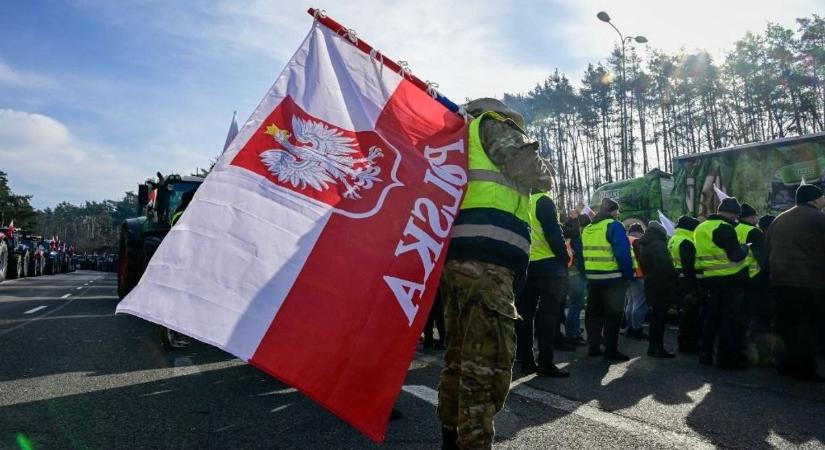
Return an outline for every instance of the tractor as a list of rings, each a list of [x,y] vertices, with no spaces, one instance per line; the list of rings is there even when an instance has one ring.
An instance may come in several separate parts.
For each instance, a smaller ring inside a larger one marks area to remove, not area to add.
[[[136,286],[147,266],[149,261],[170,229],[172,216],[181,204],[183,195],[187,192],[196,190],[205,181],[203,177],[171,175],[165,177],[159,173],[157,180],[149,180],[138,186],[138,216],[124,221],[121,226],[119,242],[118,267],[118,295],[122,299]]]
[[[22,230],[16,229],[11,225],[8,227],[0,227],[0,260],[0,281],[7,279],[17,279],[34,275],[29,273],[29,262],[32,255],[31,247],[28,246],[22,238]]]

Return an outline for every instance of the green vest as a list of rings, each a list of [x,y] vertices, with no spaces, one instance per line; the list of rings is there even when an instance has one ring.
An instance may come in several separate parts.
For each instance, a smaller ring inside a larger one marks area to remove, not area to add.
[[[460,208],[461,210],[475,208],[495,208],[513,214],[526,223],[530,224],[530,210],[529,193],[520,192],[518,186],[502,174],[496,165],[491,161],[482,147],[479,129],[481,121],[484,117],[491,117],[497,120],[507,120],[497,113],[486,112],[471,121],[469,128],[468,185],[467,192]]]
[[[600,221],[596,223],[587,225],[582,231],[583,257],[587,279],[598,280],[620,278],[622,277],[619,265],[613,253],[611,245],[607,239],[607,227],[616,220],[611,218]]]
[[[676,228],[675,233],[670,239],[668,243],[668,249],[675,267],[677,269],[681,271],[683,267],[683,264],[681,260],[680,249],[681,244],[686,240],[693,242],[693,232],[682,228]]]
[[[546,193],[538,193],[530,196],[530,212],[531,246],[530,250],[529,261],[536,261],[555,257],[555,254],[546,239],[543,228],[536,215],[536,207],[538,200],[544,197],[550,198]]]
[[[737,235],[740,244],[746,244],[747,240],[747,237],[751,230],[755,229],[756,227],[749,224],[740,222],[735,228]],[[753,278],[759,274],[760,270],[758,262],[754,256],[753,251],[749,249],[746,260],[749,270],[749,277]]]
[[[508,120],[501,115],[493,112],[486,112],[470,122],[468,133],[468,182],[466,194],[460,207],[461,211],[476,209],[494,209],[511,216],[513,224],[510,228],[503,227],[491,220],[487,223],[461,223],[459,219],[452,230],[451,236],[453,240],[463,238],[495,241],[490,244],[495,248],[495,243],[502,243],[516,248],[523,252],[525,264],[530,253],[530,236],[529,225],[531,220],[529,192],[522,192],[519,186],[502,174],[496,165],[491,161],[482,147],[479,127],[483,118],[488,117],[502,121]],[[518,228],[520,232],[514,231],[513,227]]]
[[[712,237],[715,230],[721,226],[732,226],[725,221],[717,219],[711,219],[705,221],[698,225],[694,232],[694,243],[696,247],[696,258],[697,266],[703,270],[704,278],[709,278],[733,275],[747,267],[747,261],[733,262],[728,259],[726,252],[715,244]]]

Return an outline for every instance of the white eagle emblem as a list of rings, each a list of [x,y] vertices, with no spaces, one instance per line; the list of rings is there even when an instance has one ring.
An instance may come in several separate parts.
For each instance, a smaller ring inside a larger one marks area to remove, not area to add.
[[[373,187],[374,183],[383,181],[379,177],[381,170],[374,162],[384,156],[381,148],[372,145],[367,157],[358,157],[354,154],[358,153],[354,140],[343,135],[342,131],[328,126],[321,122],[306,120],[293,116],[292,123],[296,145],[290,142],[290,132],[279,128],[273,124],[267,127],[265,133],[271,135],[281,147],[264,151],[260,155],[261,160],[271,173],[276,176],[279,182],[291,184],[294,188],[303,189],[308,185],[318,191],[323,191],[340,182],[344,188],[343,198],[351,199],[361,199],[360,190],[368,190]]]

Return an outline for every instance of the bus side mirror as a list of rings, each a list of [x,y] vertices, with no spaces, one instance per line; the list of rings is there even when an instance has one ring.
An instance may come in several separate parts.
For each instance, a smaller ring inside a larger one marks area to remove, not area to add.
[[[148,203],[149,199],[149,186],[146,184],[140,184],[138,187],[138,210],[137,214],[140,215],[145,207]]]

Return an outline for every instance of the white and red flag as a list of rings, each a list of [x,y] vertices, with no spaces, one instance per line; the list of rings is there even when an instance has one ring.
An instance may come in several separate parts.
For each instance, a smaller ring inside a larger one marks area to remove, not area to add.
[[[315,21],[305,40],[195,195],[184,216],[163,241],[136,288],[118,305],[117,312],[132,314],[166,326],[227,351],[302,391],[374,440],[383,441],[389,412],[402,384],[437,287],[451,227],[463,195],[467,179],[466,124],[461,117],[445,108],[425,91],[359,48],[349,39]]]

